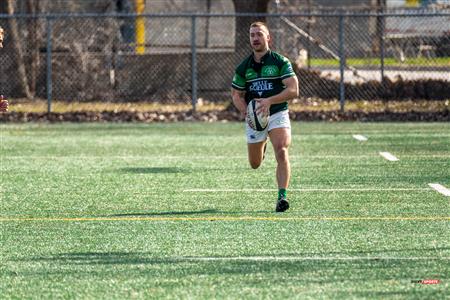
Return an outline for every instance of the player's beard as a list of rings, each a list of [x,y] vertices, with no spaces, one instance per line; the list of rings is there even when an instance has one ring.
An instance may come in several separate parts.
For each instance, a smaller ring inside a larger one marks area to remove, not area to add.
[[[260,44],[252,44],[252,47],[254,51],[258,53],[263,52],[265,52],[267,50],[264,44],[262,43],[258,43]]]

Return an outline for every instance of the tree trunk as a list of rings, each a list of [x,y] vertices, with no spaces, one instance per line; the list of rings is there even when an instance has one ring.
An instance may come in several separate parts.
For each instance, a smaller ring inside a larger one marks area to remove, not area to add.
[[[249,55],[250,51],[249,44],[249,27],[251,23],[257,21],[261,21],[265,22],[265,17],[244,16],[246,17],[236,17],[235,52],[237,61],[240,61]],[[268,13],[268,5],[270,0],[233,0],[234,5],[236,13]]]
[[[379,55],[381,46],[381,39],[383,38],[384,26],[384,17],[376,17],[374,23],[371,19],[372,29],[371,27],[372,37],[372,54],[375,55]],[[372,0],[372,7],[373,7],[372,11],[375,13],[383,13],[385,10],[386,4],[386,0]]]
[[[31,51],[31,61],[29,73],[30,73],[30,84],[29,82],[30,93],[33,98],[35,97],[36,93],[37,69],[38,70],[40,64],[39,53],[39,47],[37,30],[38,28],[38,19],[33,18],[28,20],[28,31],[30,39]],[[39,14],[39,1],[26,1],[26,12],[31,15]]]
[[[33,98],[29,88],[24,59],[23,54],[19,32],[18,26],[16,21],[13,17],[9,20],[10,28],[10,33],[12,45],[15,51],[16,55],[19,78],[20,84],[22,91],[26,98],[31,99]],[[14,7],[13,0],[7,0],[7,11],[9,15],[14,15]]]

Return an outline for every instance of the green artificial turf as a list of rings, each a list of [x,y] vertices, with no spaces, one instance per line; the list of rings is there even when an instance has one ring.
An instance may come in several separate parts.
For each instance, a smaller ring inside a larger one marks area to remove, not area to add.
[[[167,124],[0,124],[0,235],[0,299],[41,299],[45,298],[86,299],[162,298],[167,299],[388,299],[441,299],[448,297],[450,282],[450,199],[429,187],[428,183],[438,183],[450,189],[450,123],[293,123],[293,144],[290,149],[292,176],[288,195],[292,208],[284,213],[274,213],[276,196],[275,159],[270,146],[263,165],[255,171],[249,167],[242,123],[175,123]],[[378,154],[386,150],[400,159],[391,163]],[[364,142],[354,140],[352,134],[363,134],[369,139]],[[428,285],[417,282],[426,279],[440,280],[438,284]]]

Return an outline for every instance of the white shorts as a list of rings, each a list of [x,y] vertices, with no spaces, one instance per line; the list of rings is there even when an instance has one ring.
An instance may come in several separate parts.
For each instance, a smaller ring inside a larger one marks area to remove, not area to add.
[[[257,131],[253,129],[246,123],[246,130],[247,142],[249,144],[262,142],[266,140],[269,132],[273,129],[278,128],[289,128],[290,131],[291,126],[289,116],[289,110],[284,110],[274,114],[270,116],[268,125],[265,130],[261,131]]]

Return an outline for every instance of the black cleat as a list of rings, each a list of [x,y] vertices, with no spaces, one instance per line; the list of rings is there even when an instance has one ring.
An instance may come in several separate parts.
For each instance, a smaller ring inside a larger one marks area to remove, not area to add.
[[[286,198],[282,197],[279,199],[278,200],[276,206],[276,212],[283,212],[289,209],[289,203]]]

